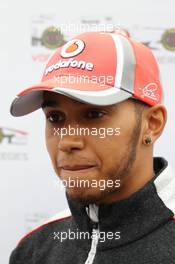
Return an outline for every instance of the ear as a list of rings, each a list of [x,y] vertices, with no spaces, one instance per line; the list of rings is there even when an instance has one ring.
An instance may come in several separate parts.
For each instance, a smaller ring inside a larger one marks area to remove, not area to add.
[[[143,135],[143,142],[145,142],[145,138],[148,137],[150,137],[153,143],[157,140],[162,133],[166,123],[167,119],[167,111],[164,105],[157,105],[146,109],[145,108],[144,115],[144,122]]]

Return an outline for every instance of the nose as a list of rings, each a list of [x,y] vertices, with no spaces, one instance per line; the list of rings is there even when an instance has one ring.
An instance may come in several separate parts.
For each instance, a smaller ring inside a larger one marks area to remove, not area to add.
[[[82,137],[78,136],[67,135],[65,136],[64,136],[59,140],[58,147],[59,150],[65,152],[71,152],[77,150],[82,150],[84,147],[84,141]]]

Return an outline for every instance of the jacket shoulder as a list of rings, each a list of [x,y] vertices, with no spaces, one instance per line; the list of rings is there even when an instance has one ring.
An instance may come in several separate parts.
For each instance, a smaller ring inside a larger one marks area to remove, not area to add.
[[[71,222],[71,214],[69,209],[67,209],[50,218],[46,221],[40,225],[36,227],[24,235],[17,243],[17,245],[10,255],[10,259],[9,264],[14,264],[33,263],[30,259],[35,259],[36,255],[36,252],[38,252],[42,245],[43,248],[47,248],[47,242],[51,243],[50,237],[53,232],[54,231],[63,230],[67,229]],[[52,241],[54,241],[53,238]]]
[[[64,210],[56,214],[41,224],[37,226],[28,232],[23,236],[21,237],[17,243],[17,246],[27,238],[31,236],[33,234],[37,233],[42,232],[43,228],[51,228],[51,224],[53,227],[54,223],[60,223],[60,224],[64,222],[64,220],[68,220],[71,216],[71,213],[69,209],[65,209],[67,210]]]

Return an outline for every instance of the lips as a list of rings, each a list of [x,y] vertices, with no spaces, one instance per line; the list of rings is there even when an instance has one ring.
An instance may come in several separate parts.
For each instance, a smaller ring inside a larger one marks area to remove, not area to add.
[[[89,169],[95,166],[93,165],[63,165],[65,166],[61,166],[61,170],[62,169],[70,171],[76,171]]]

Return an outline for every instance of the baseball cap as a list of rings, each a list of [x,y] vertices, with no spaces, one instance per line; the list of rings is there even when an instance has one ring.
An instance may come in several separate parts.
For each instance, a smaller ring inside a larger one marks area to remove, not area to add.
[[[149,105],[153,106],[162,102],[163,93],[158,66],[155,58],[152,52],[149,48],[133,39],[129,34],[122,30],[118,30],[113,32],[85,32],[80,34],[62,46],[58,48],[50,58],[44,70],[41,82],[28,88],[17,94],[16,98],[12,102],[10,111],[13,116],[22,116],[32,112],[42,107],[44,90],[65,95],[75,100],[90,104],[102,106],[115,104],[123,101],[129,98],[134,98],[144,102]]]

